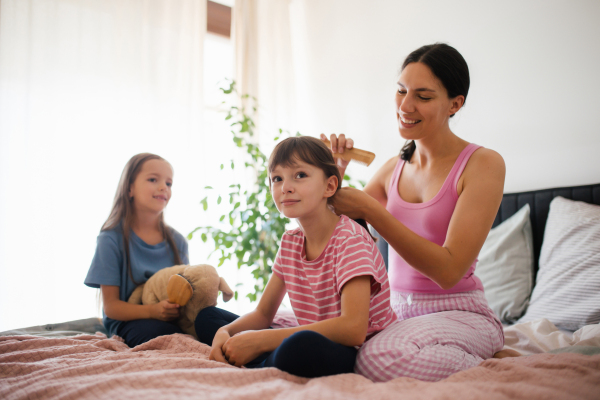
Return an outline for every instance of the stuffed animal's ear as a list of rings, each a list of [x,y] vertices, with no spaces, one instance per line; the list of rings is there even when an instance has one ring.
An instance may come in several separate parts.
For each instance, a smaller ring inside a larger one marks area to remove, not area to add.
[[[224,302],[228,302],[232,298],[234,294],[233,290],[229,287],[226,281],[221,277],[220,278],[219,289],[222,293]]]

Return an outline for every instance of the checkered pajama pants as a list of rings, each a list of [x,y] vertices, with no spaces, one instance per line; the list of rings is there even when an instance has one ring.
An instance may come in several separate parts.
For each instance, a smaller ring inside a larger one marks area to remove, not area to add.
[[[438,381],[460,371],[476,366],[484,360],[490,358],[504,347],[504,336],[501,323],[489,307],[482,291],[477,291],[449,294],[411,294],[392,291],[390,300],[393,308],[399,319],[365,343],[359,350],[355,367],[356,372],[376,382],[383,382],[399,377],[409,377],[427,381]]]

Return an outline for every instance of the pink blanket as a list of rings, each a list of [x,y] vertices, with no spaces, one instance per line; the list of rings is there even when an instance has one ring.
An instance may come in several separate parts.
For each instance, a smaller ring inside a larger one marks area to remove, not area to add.
[[[209,347],[186,335],[162,336],[130,350],[119,338],[109,339],[99,333],[65,338],[47,338],[31,336],[0,337],[0,399],[45,399],[50,398],[71,399],[106,398],[116,399],[133,398],[138,400],[155,399],[258,399],[384,399],[502,399],[600,399],[600,356],[588,356],[577,354],[543,354],[517,358],[485,361],[477,367],[456,374],[440,382],[428,383],[406,378],[376,384],[359,375],[350,374],[314,379],[298,378],[273,368],[261,369],[240,369],[208,360]]]

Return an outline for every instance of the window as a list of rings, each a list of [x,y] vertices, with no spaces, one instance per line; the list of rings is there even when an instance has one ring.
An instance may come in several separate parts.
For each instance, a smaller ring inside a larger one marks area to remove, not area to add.
[[[229,167],[231,159],[235,159],[240,150],[232,141],[230,122],[225,120],[226,114],[222,102],[228,99],[219,88],[226,84],[225,80],[234,78],[234,53],[233,44],[230,38],[231,8],[233,1],[229,2],[224,1],[219,3],[207,1],[207,32],[204,42],[204,127],[205,137],[210,138],[210,151],[206,156],[213,159],[208,163],[204,163],[209,170],[206,176],[206,183],[214,189],[205,191],[196,201],[197,207],[202,209],[198,203],[205,195],[212,199],[208,212],[201,212],[195,226],[207,225],[219,226],[218,218],[226,211],[220,212],[225,206],[225,201],[220,208],[214,202],[219,193],[225,198],[231,183],[240,181],[239,176],[235,176]],[[239,315],[252,311],[256,307],[256,303],[251,303],[244,295],[253,291],[254,280],[243,282],[250,277],[252,268],[237,269],[236,261],[229,261],[216,269],[220,276],[224,278],[233,289],[239,292],[238,300],[223,303],[220,296],[218,306]],[[203,243],[198,235],[189,242],[191,264],[208,263],[217,267],[219,253],[207,258],[214,247],[212,242]],[[220,163],[225,164],[225,168],[220,170]],[[236,174],[241,173],[240,169],[236,168]]]
[[[0,2],[3,14],[12,15],[0,28],[1,91],[0,98],[0,184],[4,189],[0,205],[0,330],[86,318],[95,315],[96,292],[83,284],[94,252],[98,231],[108,215],[119,177],[126,161],[135,153],[153,152],[166,158],[175,169],[174,195],[166,212],[166,221],[184,235],[208,221],[199,204],[204,187],[212,176],[228,181],[211,170],[220,158],[232,158],[227,146],[232,146],[223,116],[215,107],[220,102],[217,81],[233,75],[233,52],[229,38],[222,34],[206,33],[206,64],[198,57],[199,39],[205,29],[198,23],[205,20],[195,2],[186,2],[184,12],[164,13],[154,8],[143,13],[144,3],[132,3],[132,7],[113,8],[109,2],[59,2]],[[201,241],[190,242],[192,261],[205,263],[208,245],[199,249]],[[19,308],[7,306],[24,290],[37,295],[22,299]],[[204,134],[204,129],[226,134]],[[205,83],[197,74],[204,69]],[[232,287],[238,281],[234,278],[228,278]],[[124,41],[123,32],[132,32]],[[24,267],[29,278],[23,279]],[[52,299],[40,303],[39,298]]]
[[[229,38],[230,34],[233,1],[225,1],[215,2],[209,0],[207,3],[207,32]]]

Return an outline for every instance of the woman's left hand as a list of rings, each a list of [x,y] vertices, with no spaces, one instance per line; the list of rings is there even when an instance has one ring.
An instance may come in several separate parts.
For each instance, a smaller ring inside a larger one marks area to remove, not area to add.
[[[240,367],[253,360],[265,351],[261,351],[264,340],[264,331],[244,331],[232,337],[223,345],[222,350],[226,360],[232,365]]]
[[[344,187],[339,189],[333,197],[331,203],[337,215],[343,214],[353,219],[366,219],[366,210],[377,201],[363,191],[355,188]]]

